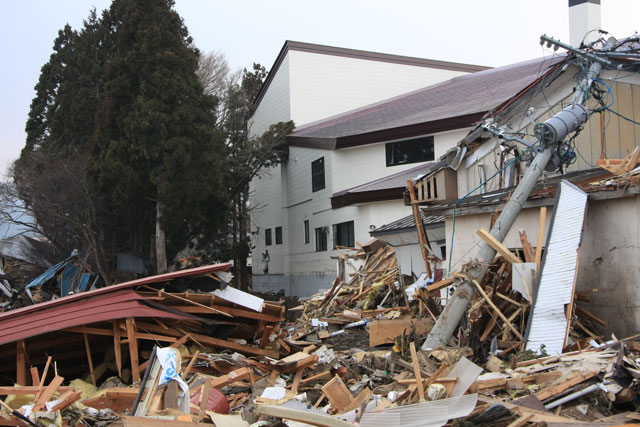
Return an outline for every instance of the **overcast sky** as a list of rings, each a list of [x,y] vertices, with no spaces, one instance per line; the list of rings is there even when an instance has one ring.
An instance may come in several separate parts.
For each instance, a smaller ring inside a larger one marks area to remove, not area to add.
[[[539,36],[543,33],[568,42],[568,0],[386,0],[329,0],[315,1],[293,0],[208,0],[176,0],[176,9],[183,18],[197,46],[203,51],[223,51],[234,69],[249,67],[256,61],[270,68],[285,40],[292,40],[387,53],[491,66],[498,66],[550,54],[539,45]],[[25,140],[24,127],[41,66],[48,60],[57,31],[67,23],[78,30],[92,7],[102,10],[109,6],[110,0],[0,0],[0,36],[3,60],[0,72],[0,176],[18,156]],[[640,29],[640,0],[602,0],[602,27],[620,39]]]

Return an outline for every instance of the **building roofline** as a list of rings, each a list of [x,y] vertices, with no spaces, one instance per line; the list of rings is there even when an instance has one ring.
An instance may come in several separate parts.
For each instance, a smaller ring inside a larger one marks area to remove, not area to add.
[[[261,88],[253,102],[249,113],[252,115],[263,98],[280,66],[289,50],[329,55],[374,61],[439,69],[472,73],[489,69],[492,67],[461,63],[428,59],[360,50],[295,41],[286,40],[271,68]]]

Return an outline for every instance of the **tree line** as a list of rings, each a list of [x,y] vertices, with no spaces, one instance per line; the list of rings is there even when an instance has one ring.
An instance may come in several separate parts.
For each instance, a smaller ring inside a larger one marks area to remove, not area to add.
[[[202,54],[195,46],[182,19],[174,9],[172,0],[114,0],[109,8],[100,14],[93,10],[79,31],[67,25],[57,35],[49,61],[42,67],[26,125],[26,143],[12,170],[15,194],[34,215],[39,231],[65,256],[74,248],[82,249],[108,285],[114,280],[115,256],[118,251],[128,251],[152,258],[157,272],[164,272],[169,264],[184,254],[198,254],[203,261],[234,259],[237,280],[246,285],[246,258],[250,251],[249,228],[249,183],[262,169],[286,161],[288,152],[284,137],[293,129],[293,122],[273,124],[268,131],[250,140],[248,120],[251,105],[267,74],[265,68],[255,63],[252,69],[233,74],[221,53]]]

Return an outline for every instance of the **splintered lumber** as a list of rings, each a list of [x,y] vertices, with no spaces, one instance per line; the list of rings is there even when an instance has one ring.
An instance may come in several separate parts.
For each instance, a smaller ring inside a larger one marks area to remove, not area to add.
[[[508,319],[491,300],[487,295],[484,290],[479,283],[475,280],[471,280],[480,294],[496,313],[503,321],[507,327],[509,327],[512,331],[520,340],[525,340],[521,334],[511,323]]]
[[[83,335],[85,347],[87,355],[88,365],[89,363],[90,374],[92,382],[93,385],[96,386],[96,379],[94,370],[92,357],[88,336],[85,332]]]
[[[597,370],[586,373],[577,375],[570,379],[560,384],[550,387],[544,389],[535,394],[536,398],[537,398],[541,401],[543,401],[559,394],[570,388],[587,380],[599,374],[600,371]]]
[[[45,389],[36,401],[33,408],[33,412],[37,412],[41,410],[45,407],[46,402],[48,402],[58,389],[63,382],[64,378],[57,375]]]
[[[415,190],[413,180],[409,179],[407,183],[414,219],[416,226],[421,250],[423,258],[425,265],[425,272],[427,273],[427,277],[431,277],[432,275],[430,264],[428,257],[427,244],[419,206],[417,205]]]
[[[369,401],[372,395],[372,391],[366,386],[360,393],[352,402],[349,406],[342,411],[342,413],[346,413],[358,408],[364,403]]]
[[[117,369],[118,371],[119,377],[122,377],[122,361],[121,344],[120,331],[119,320],[113,320],[113,331],[114,351]]]
[[[590,319],[594,321],[604,327],[606,327],[607,323],[603,320],[587,310],[580,306],[576,305],[576,314],[580,317],[585,318],[585,317]]]
[[[17,395],[27,395],[34,394],[38,391],[39,387],[37,386],[0,386],[0,396]],[[74,388],[70,386],[60,386],[57,390],[61,392],[66,392]]]
[[[334,408],[340,413],[350,406],[354,399],[351,393],[339,376],[337,375],[321,387],[322,391]]]
[[[519,235],[522,245],[522,247],[525,259],[525,262],[535,262],[535,252],[533,248],[529,242],[527,236],[526,231],[522,230],[523,231],[519,231]]]
[[[82,394],[81,390],[69,390],[64,393],[57,399],[62,401],[55,405],[51,410],[51,412],[62,410],[81,399]]]
[[[412,341],[410,344],[410,348],[412,363],[414,367],[414,373],[416,380],[416,384],[418,389],[420,400],[421,401],[425,400],[425,396],[420,369],[420,365],[415,346],[415,342]]]
[[[221,388],[227,385],[243,380],[247,379],[251,379],[252,375],[251,368],[245,367],[233,371],[228,374],[218,377],[213,377],[208,375],[202,374],[197,374],[209,381],[209,387],[214,388]]]
[[[507,260],[511,263],[522,263],[522,260],[516,256],[507,248],[487,231],[487,230],[482,227],[480,227],[476,233],[491,247],[495,250]]]
[[[37,367],[33,366],[30,369],[32,381],[32,385],[36,385],[40,383],[39,375]]]

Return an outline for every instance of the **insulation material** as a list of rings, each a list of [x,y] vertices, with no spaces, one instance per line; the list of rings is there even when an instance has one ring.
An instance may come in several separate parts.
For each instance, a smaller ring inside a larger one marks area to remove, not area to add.
[[[538,352],[543,344],[548,354],[553,355],[562,353],[567,333],[568,324],[565,310],[565,306],[572,303],[578,262],[578,251],[580,247],[587,200],[587,194],[574,185],[564,180],[559,185],[558,194],[550,229],[538,284],[536,288],[527,333],[527,349]]]

